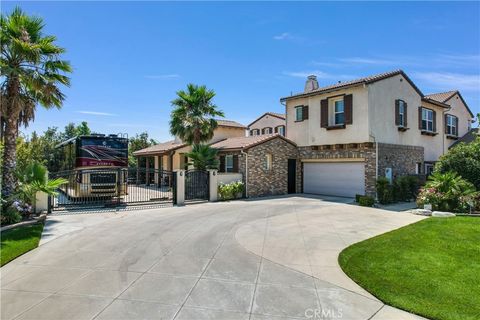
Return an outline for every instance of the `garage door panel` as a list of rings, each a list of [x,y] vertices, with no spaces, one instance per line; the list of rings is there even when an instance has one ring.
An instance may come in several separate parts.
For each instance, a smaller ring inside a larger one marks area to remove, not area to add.
[[[356,194],[364,194],[364,180],[365,166],[363,162],[343,162],[338,163],[304,163],[304,193],[352,197]]]

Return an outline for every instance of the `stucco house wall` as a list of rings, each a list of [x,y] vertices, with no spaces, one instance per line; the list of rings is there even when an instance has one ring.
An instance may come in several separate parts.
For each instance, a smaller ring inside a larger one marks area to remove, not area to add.
[[[255,122],[248,127],[249,130],[248,133],[250,135],[251,130],[257,129],[259,130],[259,134],[262,134],[262,129],[267,128],[267,127],[272,128],[272,133],[274,133],[275,128],[279,126],[286,126],[286,123],[284,119],[279,119],[281,118],[268,114],[266,114],[263,116]]]
[[[450,114],[458,117],[458,137],[462,137],[468,132],[471,127],[471,122],[472,118],[465,105],[462,100],[457,93],[445,102],[452,107],[446,111],[446,114]],[[450,139],[445,136],[444,135],[445,151],[457,140]]]
[[[313,96],[287,100],[286,105],[286,118],[287,124],[286,137],[294,142],[299,146],[305,146],[331,144],[358,143],[369,141],[368,93],[367,88],[362,85],[356,87],[340,90]],[[353,100],[352,106],[353,118],[352,124],[348,124],[345,129],[329,130],[320,126],[320,106],[321,100],[344,94],[352,94]],[[295,107],[301,105],[309,105],[309,119],[297,122],[295,112]]]

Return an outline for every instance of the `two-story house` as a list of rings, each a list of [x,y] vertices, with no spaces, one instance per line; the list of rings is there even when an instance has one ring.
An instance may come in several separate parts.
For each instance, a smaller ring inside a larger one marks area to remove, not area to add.
[[[473,115],[458,91],[429,95],[425,96],[406,74],[402,70],[398,70],[354,80],[321,87],[314,76],[309,77],[304,91],[281,99],[286,108],[286,138],[298,145],[298,155],[301,165],[302,190],[307,193],[352,197],[356,194],[375,195],[375,181],[380,176],[385,176],[391,179],[400,175],[421,174],[428,173],[438,159],[458,137],[468,132]]]
[[[270,134],[274,133],[278,133],[283,136],[285,136],[286,121],[285,120],[285,114],[276,113],[270,112],[266,112],[248,125],[248,130],[249,136],[254,136]]]

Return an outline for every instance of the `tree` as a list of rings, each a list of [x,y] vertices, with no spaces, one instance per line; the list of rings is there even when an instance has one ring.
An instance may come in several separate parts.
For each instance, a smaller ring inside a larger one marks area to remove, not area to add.
[[[30,121],[34,119],[36,105],[39,104],[46,108],[61,108],[65,97],[59,86],[69,86],[71,80],[65,75],[72,71],[70,64],[60,57],[66,50],[55,45],[56,37],[43,34],[44,23],[41,18],[27,15],[17,6],[9,16],[0,15],[0,32],[1,54],[0,60],[1,88],[1,100],[0,109],[4,148],[2,175],[2,196],[8,196],[16,189],[17,182],[14,172],[16,165],[16,142],[18,135],[18,128],[20,124],[27,126]]]
[[[470,143],[461,143],[452,148],[444,155],[440,159],[435,166],[435,170],[441,173],[445,173],[451,171],[455,172],[464,179],[470,182],[480,191],[480,137],[477,137],[476,140]]]
[[[195,169],[201,170],[212,169],[218,169],[219,165],[219,160],[217,159],[218,149],[212,148],[208,145],[199,144],[195,144],[192,149],[193,150],[185,155],[192,161],[187,164],[193,165]]]
[[[213,136],[214,131],[218,124],[214,117],[224,117],[223,112],[218,110],[216,105],[212,101],[215,95],[214,90],[209,90],[204,86],[199,86],[192,84],[187,84],[187,91],[181,90],[177,92],[177,98],[171,103],[175,107],[171,114],[170,129],[171,134],[177,136],[185,142],[189,144],[198,144],[210,140]]]
[[[133,156],[133,152],[158,144],[159,143],[155,140],[149,137],[148,132],[144,132],[140,134],[136,134],[136,136],[129,139],[128,160],[130,168],[131,167],[136,167],[137,165],[137,161],[135,156]],[[143,167],[145,166],[144,164]]]

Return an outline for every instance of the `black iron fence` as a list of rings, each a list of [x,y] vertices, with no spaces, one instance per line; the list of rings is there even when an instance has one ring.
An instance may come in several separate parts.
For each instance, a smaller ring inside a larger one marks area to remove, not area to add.
[[[50,174],[51,178],[64,178],[67,182],[60,187],[56,196],[50,197],[49,202],[49,210],[74,210],[90,208],[99,208],[124,206],[131,205],[154,204],[173,204],[173,191],[175,188],[172,171],[141,168],[102,168],[100,169],[83,169],[59,172]]]
[[[209,200],[209,172],[202,170],[187,170],[185,173],[185,201],[194,200]]]

